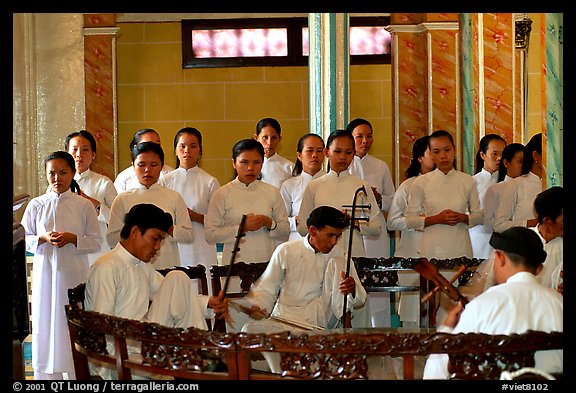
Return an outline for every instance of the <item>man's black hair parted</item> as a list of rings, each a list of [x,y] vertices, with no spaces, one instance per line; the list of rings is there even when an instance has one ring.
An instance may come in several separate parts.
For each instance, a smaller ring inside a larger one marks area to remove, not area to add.
[[[507,253],[515,254],[525,259],[524,266],[535,268],[545,261],[547,254],[544,249],[543,244],[536,232],[526,227],[512,227],[500,233],[494,231],[488,243],[495,249],[503,251]]]
[[[308,227],[313,226],[320,229],[326,226],[330,226],[336,228],[345,229],[349,224],[349,220],[346,214],[339,210],[333,207],[329,206],[319,206],[312,211],[309,216],[306,222]]]
[[[143,234],[148,229],[155,228],[165,232],[168,232],[170,228],[173,224],[173,220],[171,214],[163,211],[162,209],[153,204],[142,203],[133,206],[125,216],[124,221],[124,225],[121,231],[120,235],[122,239],[126,239],[129,237],[132,227],[137,226]]]

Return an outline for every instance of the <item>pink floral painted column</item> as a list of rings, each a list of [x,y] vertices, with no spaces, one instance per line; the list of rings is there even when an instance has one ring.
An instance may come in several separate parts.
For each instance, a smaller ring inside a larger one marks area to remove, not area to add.
[[[115,26],[115,14],[84,14],[84,55],[86,106],[86,129],[93,134],[97,142],[97,154],[92,166],[92,170],[105,175],[114,180],[117,172],[117,124],[115,66],[115,48],[116,34],[118,30]]]
[[[459,91],[457,34],[458,30],[458,14],[438,14],[391,14],[392,54],[393,112],[395,139],[395,180],[397,185],[404,180],[404,173],[409,164],[412,152],[412,146],[415,140],[440,128],[453,133],[456,141],[460,133],[458,103]]]

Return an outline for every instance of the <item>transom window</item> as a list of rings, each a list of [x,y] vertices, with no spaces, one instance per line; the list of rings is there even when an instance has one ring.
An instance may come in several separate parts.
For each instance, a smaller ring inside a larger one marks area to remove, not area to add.
[[[308,18],[259,18],[255,19],[197,20],[182,20],[183,68],[208,67],[258,66],[299,66],[308,64],[309,47]],[[389,64],[391,59],[390,52],[390,34],[385,28],[389,23],[389,17],[350,17],[350,64]]]

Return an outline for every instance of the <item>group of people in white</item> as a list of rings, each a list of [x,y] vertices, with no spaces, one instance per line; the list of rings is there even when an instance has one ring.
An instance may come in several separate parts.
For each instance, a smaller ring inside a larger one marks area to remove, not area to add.
[[[35,379],[75,379],[64,307],[67,302],[67,289],[86,281],[86,309],[122,317],[156,322],[170,326],[207,328],[205,318],[224,318],[230,331],[265,332],[294,329],[283,320],[329,329],[344,324],[342,300],[346,297],[352,327],[382,326],[382,314],[389,313],[389,297],[380,293],[366,293],[352,263],[347,273],[345,261],[351,256],[381,257],[484,258],[476,276],[482,278],[482,289],[466,309],[442,296],[437,329],[505,334],[527,330],[562,331],[563,251],[563,189],[557,186],[542,190],[542,134],[534,135],[524,147],[491,133],[480,140],[474,176],[456,169],[456,147],[451,133],[442,129],[415,140],[405,178],[396,189],[387,163],[369,154],[374,140],[371,122],[360,118],[352,120],[346,129],[333,131],[325,141],[316,133],[305,133],[297,142],[295,163],[276,153],[281,139],[281,125],[274,117],[259,120],[253,137],[240,140],[231,148],[235,177],[224,185],[198,165],[202,156],[202,133],[194,127],[184,127],[175,134],[173,145],[177,168],[168,167],[158,132],[148,128],[137,131],[130,144],[133,164],[117,175],[114,181],[89,169],[97,151],[96,139],[86,130],[71,133],[65,140],[65,150],[49,154],[44,160],[49,186],[46,193],[32,199],[23,214],[27,251],[34,254],[32,288],[32,363]],[[201,296],[184,273],[175,271],[164,276],[156,270],[177,265],[230,264],[242,216],[247,215],[235,261],[270,263],[244,300],[240,313],[222,293]],[[402,293],[398,310],[403,326],[417,327],[420,319],[420,293]],[[428,359],[423,378],[447,378],[445,359]],[[561,354],[536,364],[551,372],[562,371]],[[418,285],[419,277],[415,272],[399,275],[401,285]],[[266,355],[271,372],[278,372],[278,359]],[[384,359],[370,367],[391,367]],[[393,372],[371,373],[388,379]],[[223,244],[221,259],[217,254],[217,244]],[[488,316],[483,310],[489,307],[495,311]],[[533,292],[529,302],[521,298]],[[475,314],[469,310],[484,307]]]

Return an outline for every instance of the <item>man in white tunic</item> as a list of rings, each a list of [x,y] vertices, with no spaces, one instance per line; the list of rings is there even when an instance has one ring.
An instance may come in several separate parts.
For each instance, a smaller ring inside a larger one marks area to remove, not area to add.
[[[265,271],[253,286],[244,301],[251,310],[251,316],[259,320],[246,323],[241,331],[251,333],[269,333],[287,330],[305,331],[275,319],[278,318],[321,328],[332,328],[341,326],[344,296],[347,296],[348,310],[363,305],[366,300],[366,293],[359,279],[353,263],[350,266],[350,276],[346,277],[346,262],[339,252],[331,252],[348,224],[346,216],[339,210],[329,206],[322,206],[313,210],[306,221],[310,231],[305,238],[288,241],[277,247]],[[272,372],[280,373],[278,354],[264,353]]]
[[[152,203],[172,215],[174,224],[169,230],[169,234],[163,242],[161,250],[155,257],[153,265],[156,269],[160,269],[180,265],[180,255],[177,243],[192,243],[194,239],[194,232],[185,201],[177,191],[161,186],[157,183],[160,171],[164,161],[164,154],[161,147],[157,144],[152,142],[142,142],[135,147],[133,151],[134,166],[140,182],[138,187],[119,194],[112,204],[106,239],[112,248],[120,241],[120,232],[124,224],[124,217],[131,207],[140,203]]]
[[[489,243],[495,248],[494,274],[499,285],[493,286],[469,302],[464,310],[461,301],[451,310],[443,324],[438,330],[442,332],[461,333],[472,332],[476,333],[499,334],[523,333],[528,330],[563,332],[563,300],[561,295],[551,288],[547,288],[538,283],[536,276],[541,269],[546,256],[541,242],[532,230],[522,227],[514,227],[501,233],[493,233]],[[535,368],[548,372],[563,372],[563,350],[551,350],[535,352]],[[427,359],[423,379],[445,379],[450,378],[447,368],[448,356],[444,354],[433,354]]]
[[[153,204],[137,204],[125,215],[125,223],[121,231],[121,239],[114,249],[98,258],[92,266],[86,285],[85,304],[86,309],[124,318],[154,322],[171,327],[192,327],[207,330],[206,318],[212,318],[214,311],[224,318],[228,315],[227,301],[221,292],[218,297],[197,294],[192,282],[184,272],[172,271],[165,277],[154,268],[150,262],[161,248],[161,244],[173,224],[172,216]],[[103,378],[112,378],[111,370],[99,369]],[[113,346],[109,342],[109,350],[113,351]],[[136,349],[132,348],[131,353],[137,353]]]

